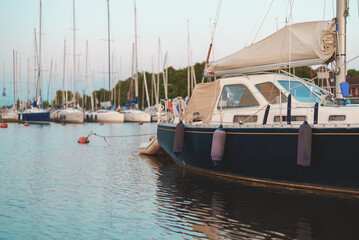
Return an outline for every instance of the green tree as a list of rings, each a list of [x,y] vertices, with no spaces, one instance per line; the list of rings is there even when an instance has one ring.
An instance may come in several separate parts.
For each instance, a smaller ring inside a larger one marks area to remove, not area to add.
[[[352,77],[359,77],[359,71],[354,69],[349,69],[347,72],[347,76]]]

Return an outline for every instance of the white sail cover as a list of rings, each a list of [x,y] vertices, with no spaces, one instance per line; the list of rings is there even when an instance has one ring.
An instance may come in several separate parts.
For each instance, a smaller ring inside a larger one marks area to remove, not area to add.
[[[307,22],[290,25],[283,28],[273,34],[262,40],[233,54],[211,63],[206,68],[205,72],[210,75],[220,75],[218,72],[240,73],[279,69],[287,66],[292,62],[291,67],[306,66],[323,63],[331,59],[335,51],[336,36],[335,35],[335,21],[315,21],[313,22]],[[261,68],[258,66],[265,66],[267,67]]]

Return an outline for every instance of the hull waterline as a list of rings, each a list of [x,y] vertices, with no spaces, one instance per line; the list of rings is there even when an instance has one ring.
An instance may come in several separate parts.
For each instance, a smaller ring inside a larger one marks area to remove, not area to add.
[[[212,161],[211,156],[212,137],[216,127],[192,127],[186,126],[182,152],[178,154],[173,153],[175,130],[175,124],[160,124],[157,131],[159,144],[178,164],[217,174],[253,181],[299,188],[308,188],[351,193],[359,195],[359,161],[357,161],[356,144],[359,138],[359,128],[313,128],[311,163],[309,167],[297,166],[298,128],[246,128],[225,128],[226,134],[224,157],[216,167]]]

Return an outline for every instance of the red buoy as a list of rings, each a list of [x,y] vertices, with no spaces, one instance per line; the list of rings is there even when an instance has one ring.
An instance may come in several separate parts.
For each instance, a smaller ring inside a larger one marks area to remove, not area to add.
[[[24,126],[28,126],[31,125],[27,122],[25,122]]]
[[[81,137],[78,139],[78,143],[82,144],[86,144],[90,142],[89,141],[88,137]]]
[[[140,120],[139,125],[142,125],[144,123],[141,121]]]
[[[8,126],[6,122],[4,122],[0,124],[0,128],[7,128]]]
[[[100,121],[99,125],[103,125],[105,123],[101,122]]]

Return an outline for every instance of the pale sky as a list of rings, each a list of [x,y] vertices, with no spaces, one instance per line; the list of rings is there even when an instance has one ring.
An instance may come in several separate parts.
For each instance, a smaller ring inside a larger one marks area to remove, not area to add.
[[[210,28],[215,18],[219,0],[136,0],[137,9],[139,52],[139,71],[143,68],[147,71],[152,71],[152,55],[154,59],[154,69],[157,73],[158,39],[161,38],[161,69],[165,53],[168,52],[168,65],[178,69],[186,66],[188,57],[187,44],[188,39],[187,28],[187,21],[189,21],[190,42],[194,63],[205,61],[211,37]],[[223,0],[214,41],[214,55],[215,59],[221,58],[241,49],[247,44],[251,44],[255,35],[257,42],[275,31],[277,27],[282,28],[285,24],[286,17],[289,13],[289,0]],[[21,53],[21,71],[22,97],[25,96],[27,76],[27,58],[30,62],[30,93],[32,98],[34,77],[33,67],[34,63],[34,27],[39,31],[39,0],[0,0],[0,56],[1,90],[3,83],[3,66],[5,62],[5,84],[7,97],[2,99],[7,104],[12,104],[12,53],[14,48],[18,53],[18,59]],[[80,89],[85,89],[86,39],[89,44],[89,76],[95,75],[94,90],[105,86],[105,78],[107,87],[107,74],[108,70],[107,55],[107,0],[75,0],[76,44],[77,60],[79,64],[79,81]],[[70,72],[73,68],[73,0],[42,0],[42,63],[44,87],[43,93],[47,95],[51,58],[57,66],[57,82],[56,89],[62,89],[62,80],[64,45],[65,37],[67,42],[66,77],[70,81]],[[117,72],[120,79],[127,79],[131,74],[132,44],[135,38],[134,27],[134,0],[110,0],[111,51],[114,55],[114,62],[113,71]],[[293,23],[318,20],[331,20],[335,15],[335,0],[293,0]],[[347,59],[349,60],[359,55],[359,22],[357,1],[351,0],[347,31]],[[348,63],[348,68],[359,69],[359,58]],[[263,20],[268,10],[267,17]]]

